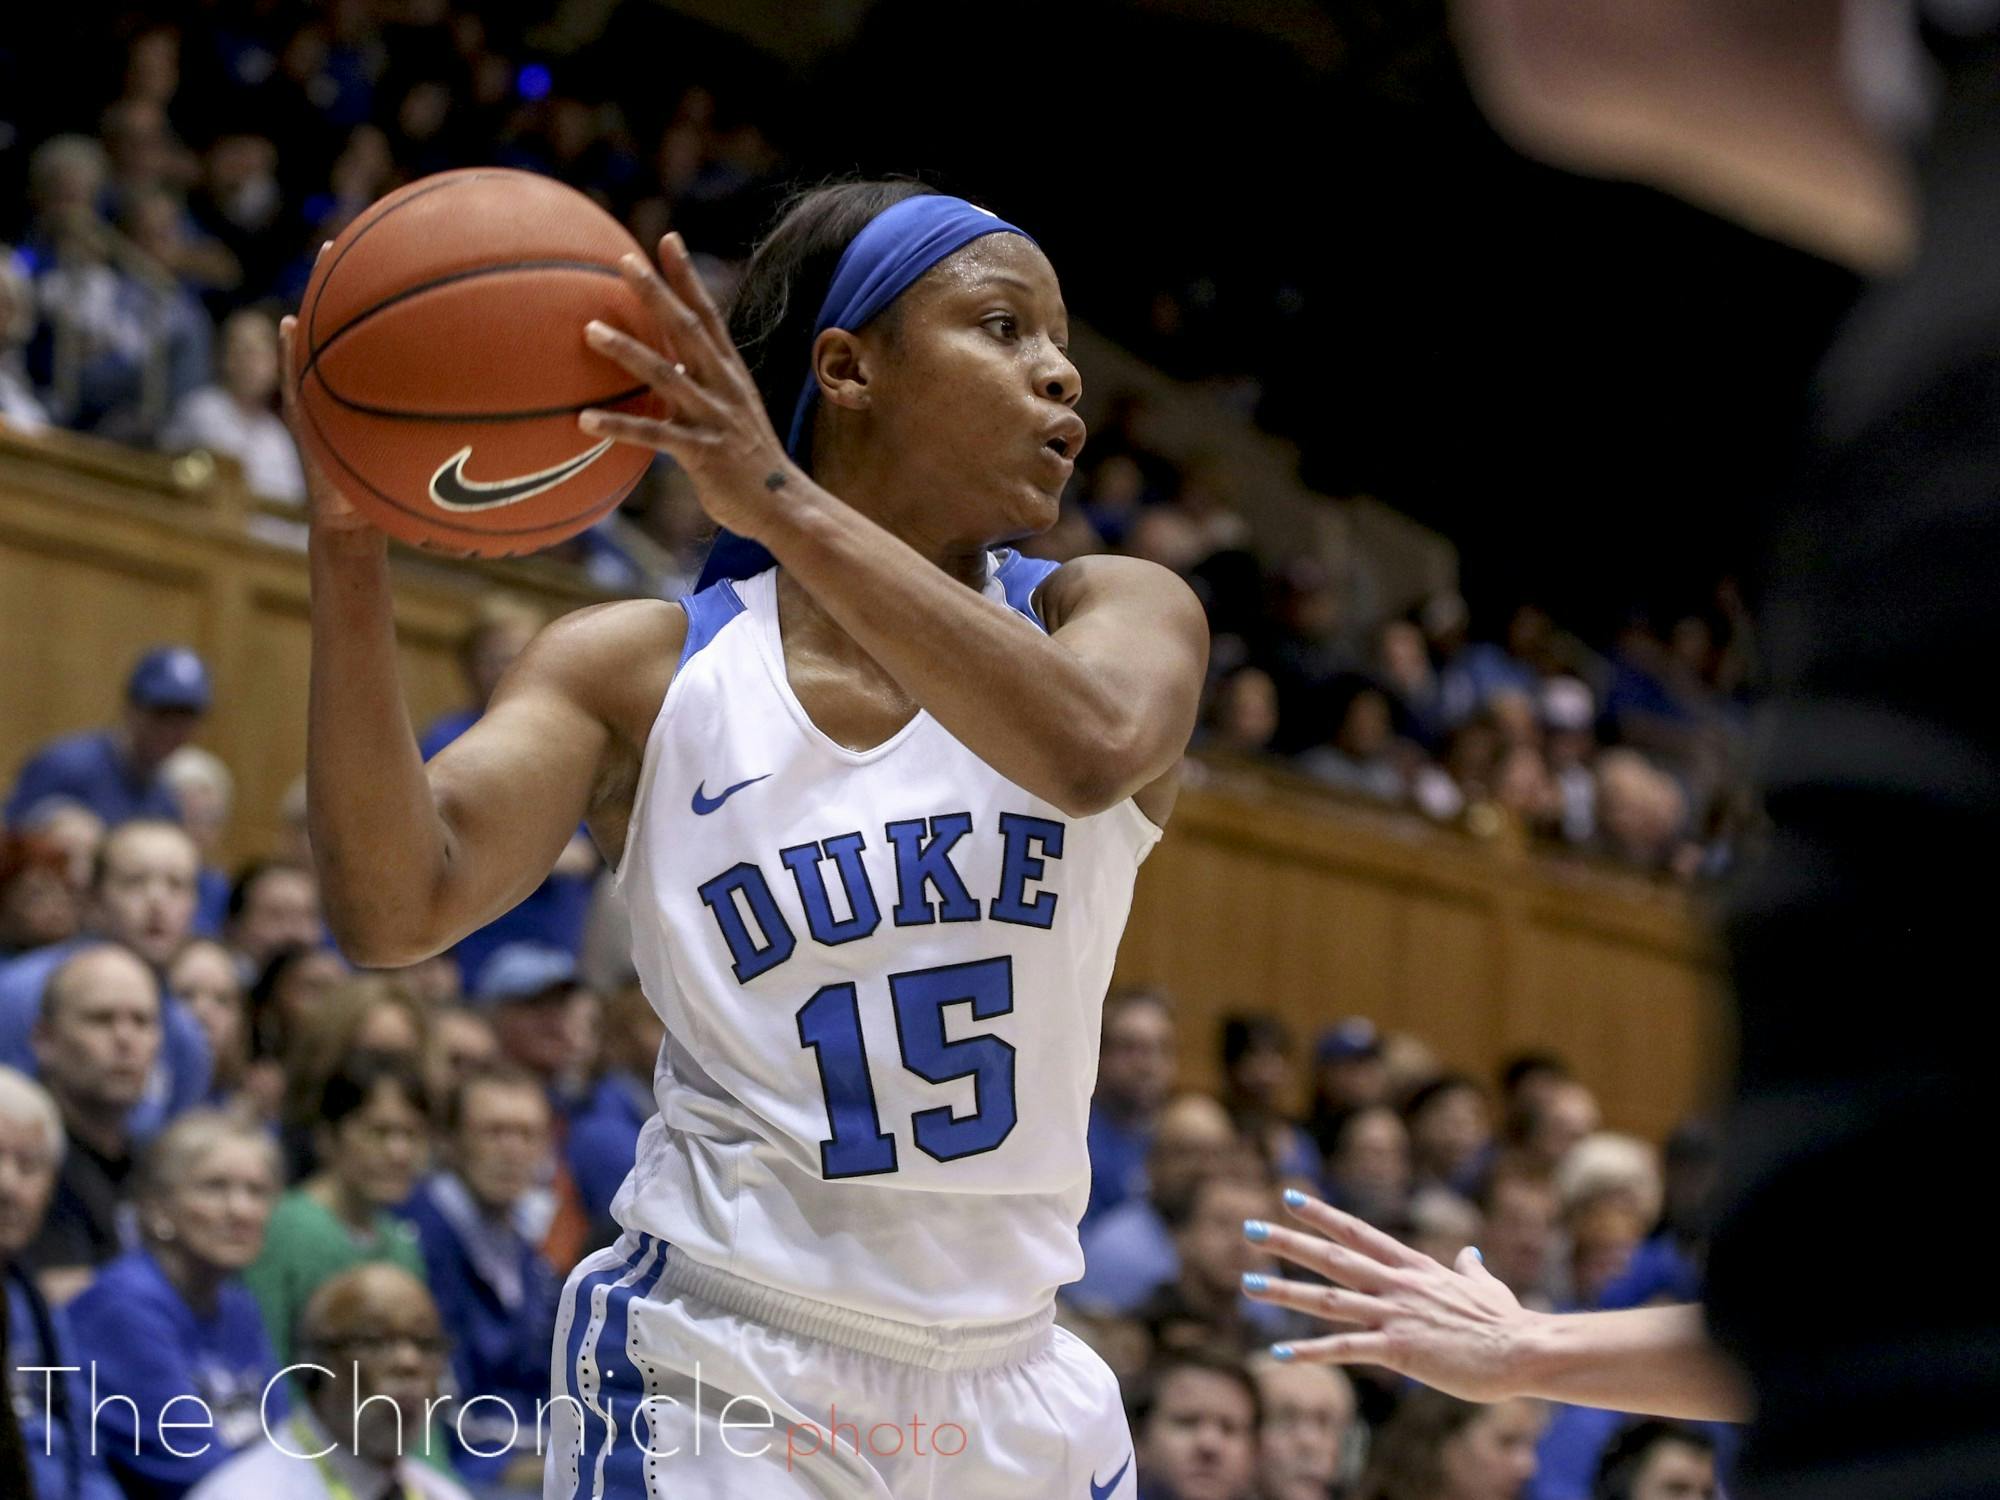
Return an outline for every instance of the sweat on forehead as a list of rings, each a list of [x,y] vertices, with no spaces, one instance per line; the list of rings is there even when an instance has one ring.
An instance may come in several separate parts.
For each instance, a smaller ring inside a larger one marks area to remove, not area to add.
[[[1060,303],[1060,286],[1053,266],[1038,245],[1023,236],[999,232],[973,241],[931,267],[904,295],[904,300],[930,291],[971,290],[986,282],[1010,279],[1026,283],[1030,292],[1050,295]]]

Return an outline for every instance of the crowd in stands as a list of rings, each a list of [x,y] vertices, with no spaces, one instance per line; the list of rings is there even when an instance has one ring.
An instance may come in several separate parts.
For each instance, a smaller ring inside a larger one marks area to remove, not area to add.
[[[116,76],[15,90],[16,112],[0,98],[0,185],[19,184],[18,198],[0,201],[0,423],[28,429],[48,423],[140,445],[234,456],[258,493],[297,501],[304,477],[277,415],[277,316],[296,305],[317,248],[382,193],[427,171],[490,162],[550,173],[599,199],[649,244],[669,226],[684,231],[716,293],[726,297],[749,246],[781,197],[786,161],[764,126],[701,81],[642,97],[605,98],[590,69],[551,68],[514,20],[437,0],[353,0],[339,5],[205,5],[177,23],[112,10],[105,29],[124,49]],[[1489,834],[1510,825],[1547,844],[1674,879],[1720,874],[1736,857],[1751,820],[1742,791],[1742,697],[1753,660],[1745,610],[1727,582],[1695,607],[1632,621],[1613,643],[1589,646],[1532,603],[1480,623],[1453,594],[1389,619],[1314,559],[1262,563],[1218,464],[1172,461],[1147,444],[1144,402],[1126,397],[1092,435],[1063,522],[1033,549],[1057,558],[1113,549],[1157,560],[1186,576],[1207,603],[1216,642],[1203,742],[1219,751],[1284,758],[1297,772],[1348,794]],[[606,589],[676,596],[697,574],[705,523],[685,480],[664,460],[620,513],[560,550]],[[28,78],[31,62],[0,39],[0,77]]]
[[[0,1246],[14,1406],[29,1441],[37,1500],[266,1496],[273,1420],[301,1439],[329,1431],[357,1391],[388,1394],[381,1411],[420,1412],[427,1397],[497,1398],[434,1426],[433,1452],[372,1427],[352,1461],[371,1494],[393,1480],[435,1500],[541,1493],[536,1433],[511,1421],[545,1399],[562,1277],[615,1231],[609,1209],[649,1115],[662,1027],[633,976],[605,871],[581,839],[538,893],[448,953],[402,971],[354,972],[327,940],[299,809],[273,856],[219,869],[232,815],[229,774],[198,742],[215,689],[199,656],[178,645],[146,652],[130,671],[120,722],[43,745],[14,774],[0,849]],[[1525,1402],[1475,1408],[1366,1368],[1344,1373],[1270,1352],[1314,1330],[1293,1314],[1243,1296],[1243,1277],[1275,1270],[1243,1226],[1276,1217],[1284,1188],[1319,1194],[1448,1264],[1472,1243],[1524,1304],[1548,1310],[1614,1308],[1697,1296],[1710,1138],[1693,1126],[1656,1146],[1601,1129],[1597,1100],[1556,1056],[1522,1056],[1492,1083],[1442,1069],[1420,1041],[1350,1017],[1315,1038],[1307,1077],[1288,1029],[1267,1015],[1233,1016],[1215,1039],[1223,1086],[1217,1095],[1181,1089],[1176,1074],[1190,1046],[1165,995],[1122,991],[1106,1002],[1080,1280],[1064,1290],[1059,1315],[1111,1363],[1129,1397],[1146,1500],[1687,1500],[1713,1496],[1729,1434]],[[535,620],[497,602],[479,615],[462,651],[468,702],[423,734],[430,751],[466,729]],[[203,1402],[205,1451],[142,1418],[183,1394]],[[260,1406],[271,1376],[300,1360],[339,1369],[333,1380],[292,1379]],[[68,1363],[95,1374],[57,1377],[46,1398],[37,1369]]]

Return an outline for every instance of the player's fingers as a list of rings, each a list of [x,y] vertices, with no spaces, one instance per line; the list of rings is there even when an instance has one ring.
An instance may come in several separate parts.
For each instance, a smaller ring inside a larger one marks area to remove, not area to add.
[[[679,458],[714,445],[720,438],[714,430],[668,419],[654,419],[592,408],[579,413],[579,428],[591,436],[619,441],[670,453]]]
[[[1428,1258],[1362,1220],[1295,1189],[1289,1189],[1283,1197],[1288,1212],[1327,1237],[1386,1264],[1411,1266],[1422,1265]]]
[[[710,340],[720,351],[734,348],[726,322],[695,267],[681,235],[676,231],[663,236],[659,249],[660,262],[664,276],[679,298],[698,315]]]
[[[293,354],[297,323],[296,316],[286,315],[279,320],[280,345],[281,405],[288,426],[294,425],[298,393],[298,379]]]
[[[1293,1309],[1321,1320],[1377,1328],[1393,1311],[1388,1305],[1378,1299],[1333,1286],[1269,1277],[1259,1273],[1247,1273],[1242,1279],[1243,1291],[1253,1300]]]
[[[674,357],[702,380],[714,380],[722,374],[722,361],[698,312],[687,304],[637,253],[620,257],[620,269],[648,306]]]
[[[1375,1332],[1358,1332],[1332,1335],[1314,1339],[1274,1345],[1272,1351],[1281,1360],[1300,1363],[1389,1365],[1389,1343],[1385,1335]]]
[[[593,320],[585,328],[586,340],[593,348],[662,395],[672,400],[679,410],[713,411],[714,400],[690,378],[685,365],[601,321]]]
[[[1256,1220],[1245,1223],[1245,1238],[1279,1255],[1282,1259],[1364,1293],[1380,1293],[1390,1285],[1392,1270],[1379,1262],[1336,1243]]]

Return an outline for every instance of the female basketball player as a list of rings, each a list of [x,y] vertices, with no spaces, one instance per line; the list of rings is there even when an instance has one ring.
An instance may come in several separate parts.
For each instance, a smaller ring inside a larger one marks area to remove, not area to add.
[[[510,671],[483,720],[425,767],[398,689],[384,540],[314,476],[310,821],[330,921],[356,962],[402,965],[438,951],[530,892],[586,817],[631,910],[637,968],[668,1029],[638,1162],[613,1208],[627,1234],[571,1277],[557,1339],[548,1495],[1130,1497],[1136,1488],[1117,1388],[1106,1366],[1050,1322],[1054,1291],[1082,1271],[1075,1228],[1087,1195],[1085,1128],[1102,999],[1136,872],[1169,811],[1206,661],[1202,611],[1172,574],[1132,559],[1032,563],[994,544],[1050,525],[1084,436],[1057,277],[1031,238],[972,205],[901,183],[848,183],[803,197],[756,253],[727,328],[671,235],[660,268],[626,268],[659,321],[656,348],[593,325],[584,336],[665,398],[661,421],[585,412],[582,430],[672,453],[722,527],[708,584],[681,603],[629,602],[579,612],[548,628]]]

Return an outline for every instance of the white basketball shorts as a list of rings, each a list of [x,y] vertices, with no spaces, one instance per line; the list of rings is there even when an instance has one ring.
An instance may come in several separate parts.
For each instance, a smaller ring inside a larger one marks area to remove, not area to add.
[[[629,1234],[579,1265],[566,1285],[556,1334],[546,1436],[545,1500],[1088,1500],[1135,1500],[1133,1448],[1115,1379],[1100,1357],[1044,1314],[999,1328],[928,1329],[796,1298],[694,1262],[654,1237]]]

